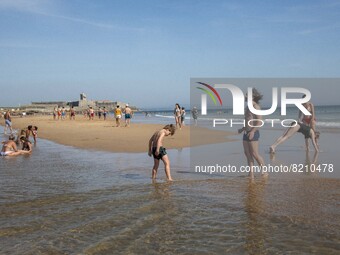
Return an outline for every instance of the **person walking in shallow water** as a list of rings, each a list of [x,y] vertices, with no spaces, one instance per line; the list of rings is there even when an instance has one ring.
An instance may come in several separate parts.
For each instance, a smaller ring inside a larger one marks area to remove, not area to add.
[[[195,107],[193,107],[192,111],[191,111],[193,119],[194,119],[194,125],[197,126],[198,112],[197,108]]]
[[[259,120],[262,119],[261,115],[256,115],[250,111],[249,107],[246,107],[245,112],[245,127],[238,130],[239,134],[243,132],[243,146],[245,155],[247,159],[248,164],[250,168],[249,176],[253,179],[254,178],[253,167],[256,159],[256,161],[260,167],[264,165],[264,158],[260,155],[258,150],[260,134],[258,126],[260,126]],[[259,103],[263,96],[253,87],[252,94],[252,102],[254,109],[261,110]],[[266,176],[268,174],[263,172],[262,171],[262,175]],[[249,125],[249,121],[253,125],[251,126]],[[245,99],[247,103],[247,95]]]
[[[181,126],[185,126],[185,120],[186,112],[184,107],[182,107],[181,110]]]
[[[164,164],[165,168],[165,172],[168,180],[172,182],[172,179],[170,171],[170,161],[167,155],[166,149],[163,146],[163,140],[165,136],[174,135],[176,129],[174,125],[170,124],[171,125],[166,125],[162,130],[158,131],[156,131],[150,139],[148,148],[149,146],[148,154],[151,158],[152,155],[154,159],[154,165],[152,171],[152,179],[156,179],[157,171],[159,166],[160,160],[162,160]]]

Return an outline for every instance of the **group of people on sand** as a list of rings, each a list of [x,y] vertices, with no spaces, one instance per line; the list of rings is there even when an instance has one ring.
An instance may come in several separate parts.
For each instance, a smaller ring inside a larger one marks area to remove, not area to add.
[[[66,120],[68,114],[70,120],[75,120],[76,112],[73,106],[68,110],[64,107],[57,106],[59,107],[55,107],[53,111],[53,119],[56,120]]]
[[[260,155],[258,150],[260,134],[258,126],[260,126],[261,115],[257,115],[251,112],[247,106],[245,112],[245,127],[238,130],[239,134],[243,132],[243,144],[244,152],[251,170],[249,174],[252,179],[255,176],[252,170],[252,166],[254,166],[255,160],[259,166],[264,166],[264,158]],[[291,125],[288,129],[284,131],[283,135],[278,138],[275,142],[270,148],[270,153],[275,153],[276,147],[284,142],[290,138],[298,132],[303,134],[305,137],[306,150],[309,150],[309,139],[311,139],[316,152],[318,152],[319,148],[317,140],[319,139],[320,133],[315,130],[315,116],[314,107],[311,102],[307,102],[302,105],[312,114],[310,115],[304,115],[301,111],[299,114],[299,120],[291,123]],[[259,102],[263,97],[255,88],[252,91],[252,102],[254,109],[260,110],[261,108]],[[267,175],[267,173],[262,172],[263,175]],[[252,122],[252,126],[248,125]],[[247,96],[245,100],[247,101]]]
[[[120,108],[118,104],[114,110],[114,116],[116,123],[116,127],[120,127],[121,125],[121,121],[123,114],[125,117],[125,127],[129,127],[134,113],[132,109],[129,106],[129,104],[126,104],[124,109]],[[99,120],[103,119],[104,121],[107,119],[108,111],[105,107],[99,107],[99,108],[95,110],[92,106],[88,106],[88,108],[83,111],[83,113],[84,119],[93,120],[95,119],[95,116],[97,116]],[[69,115],[69,119],[71,120],[75,120],[76,115],[76,111],[73,106],[68,110],[65,109],[65,107],[59,107],[59,106],[54,108],[53,115],[53,119],[56,120],[65,120],[68,113]]]
[[[186,112],[184,107],[179,107],[181,106],[177,103],[176,102],[175,107],[173,113],[175,118],[176,128],[177,128],[181,129],[183,125],[184,127],[185,125],[185,120]]]
[[[35,144],[37,141],[37,132],[38,128],[39,127],[30,125],[26,128],[21,130],[17,137],[17,139],[12,133],[9,137],[7,141],[2,142],[2,148],[0,154],[0,156],[15,156],[29,154],[32,152],[32,144],[29,138],[32,134]],[[21,149],[17,149],[20,147],[21,145]]]

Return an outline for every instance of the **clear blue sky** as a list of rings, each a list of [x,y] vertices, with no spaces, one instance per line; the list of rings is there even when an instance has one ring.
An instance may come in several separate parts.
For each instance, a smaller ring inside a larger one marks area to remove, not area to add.
[[[189,105],[189,86],[191,77],[340,77],[340,1],[229,1],[169,0],[125,1],[103,0],[99,1],[75,0],[0,0],[0,106],[24,104],[34,101],[55,100],[73,100],[78,98],[80,92],[85,92],[90,99],[105,99],[126,101],[141,107],[171,107],[177,102],[184,105]]]

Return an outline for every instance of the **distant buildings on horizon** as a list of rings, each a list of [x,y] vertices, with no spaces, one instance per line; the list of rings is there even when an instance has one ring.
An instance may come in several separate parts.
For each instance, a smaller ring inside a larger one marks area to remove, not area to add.
[[[24,112],[41,113],[52,113],[55,107],[62,107],[69,108],[74,107],[76,111],[82,111],[90,107],[97,109],[105,107],[108,111],[112,111],[114,109],[119,105],[121,108],[125,108],[127,103],[118,101],[104,100],[88,100],[86,94],[82,93],[80,95],[80,100],[67,102],[68,101],[57,101],[33,102],[29,105],[25,105],[14,108]],[[138,109],[134,106],[129,105],[132,109],[136,110]]]

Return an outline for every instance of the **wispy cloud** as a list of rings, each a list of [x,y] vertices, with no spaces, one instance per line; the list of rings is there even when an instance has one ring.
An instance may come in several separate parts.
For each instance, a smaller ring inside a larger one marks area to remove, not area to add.
[[[0,9],[8,9],[17,11],[28,12],[38,12],[51,7],[52,2],[48,0],[0,0]]]
[[[107,23],[103,23],[85,19],[63,15],[57,14],[55,12],[57,2],[50,0],[0,0],[0,9],[10,10],[35,14],[53,18],[66,20],[71,22],[76,23],[87,25],[99,28],[106,29],[122,30],[139,32],[143,32],[145,30],[142,28],[116,25]]]
[[[328,26],[324,26],[318,27],[305,29],[297,32],[300,35],[305,35],[305,36],[321,32],[328,31],[336,30],[340,29],[340,24],[333,24]]]
[[[112,29],[121,29],[122,27],[117,26],[110,24],[100,23],[83,19],[77,18],[61,15],[54,14],[46,12],[41,11],[37,11],[34,13],[41,15],[54,18],[66,20],[77,23],[81,23],[87,25],[93,26],[101,28]]]
[[[4,48],[11,49],[9,48],[18,49],[38,49],[51,48],[51,46],[43,45],[36,45],[27,43],[19,42],[0,42],[0,48]]]
[[[288,7],[289,12],[290,11],[297,12],[310,11],[314,10],[331,9],[340,6],[340,1],[321,1],[320,3],[310,4],[293,5]]]

